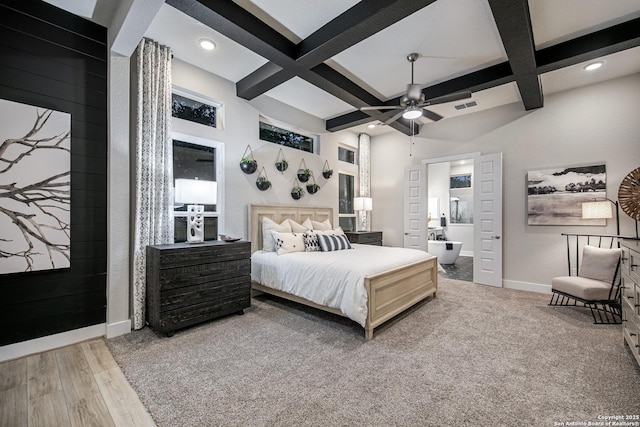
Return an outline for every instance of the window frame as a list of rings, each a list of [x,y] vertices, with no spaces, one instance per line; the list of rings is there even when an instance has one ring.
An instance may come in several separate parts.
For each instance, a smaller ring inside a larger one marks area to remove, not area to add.
[[[266,143],[272,143],[279,146],[289,148],[311,154],[319,154],[319,143],[320,139],[318,134],[314,134],[310,132],[288,124],[277,120],[271,119],[262,115],[259,115],[258,132],[258,139]],[[283,129],[289,132],[295,133],[311,139],[313,140],[313,147],[311,152],[292,146],[281,144],[267,140],[260,139],[260,123],[262,123]]]
[[[346,171],[342,170],[338,172],[338,201],[337,199],[338,207],[338,221],[340,221],[340,218],[353,218],[354,222],[354,230],[351,231],[357,231],[358,225],[357,227],[358,216],[354,208],[353,213],[340,213],[340,175],[350,176],[353,177],[353,190],[352,188],[353,197],[357,197],[356,192],[358,176],[357,172],[350,171]]]
[[[173,85],[172,88],[172,93],[192,100],[213,106],[216,108],[216,126],[214,127],[209,126],[170,115],[172,120],[182,120],[202,126],[213,129],[223,130],[225,127],[224,103],[214,99],[206,97],[184,88]]]
[[[218,217],[218,230],[224,230],[224,194],[225,190],[224,179],[225,162],[224,147],[224,143],[204,138],[194,136],[177,132],[172,132],[171,145],[172,143],[172,162],[173,160],[173,141],[176,140],[215,149],[216,174],[217,190],[217,196],[216,211],[205,211],[203,214],[204,217]],[[188,211],[177,211],[172,209],[173,217],[187,217]],[[173,169],[171,179],[173,184],[174,178]]]
[[[346,165],[351,165],[358,166],[359,154],[358,148],[348,145],[340,143],[337,148],[338,153],[336,153],[338,161]],[[353,163],[346,161],[340,159],[340,149],[350,151],[354,153],[354,161]]]

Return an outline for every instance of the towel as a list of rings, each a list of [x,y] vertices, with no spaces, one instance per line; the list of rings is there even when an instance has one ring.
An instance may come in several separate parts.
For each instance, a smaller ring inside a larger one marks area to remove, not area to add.
[[[453,250],[453,244],[451,243],[445,243],[446,247],[446,250]]]

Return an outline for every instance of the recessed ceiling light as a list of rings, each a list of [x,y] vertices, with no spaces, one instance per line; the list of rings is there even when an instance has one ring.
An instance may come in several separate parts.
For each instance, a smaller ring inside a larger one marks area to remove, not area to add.
[[[371,125],[370,123],[367,127],[371,129],[376,127],[376,125],[372,123]]]
[[[599,61],[601,62],[597,62],[591,63],[585,66],[584,69],[588,71],[592,71],[597,69],[601,67],[603,64],[603,62]]]
[[[203,49],[207,50],[211,50],[215,49],[216,45],[215,44],[212,40],[204,38],[199,40],[199,44]]]

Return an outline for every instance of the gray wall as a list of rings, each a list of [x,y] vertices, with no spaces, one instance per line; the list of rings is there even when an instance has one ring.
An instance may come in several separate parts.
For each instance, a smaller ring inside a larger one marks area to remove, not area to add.
[[[402,246],[403,222],[403,171],[405,165],[419,163],[422,159],[442,157],[472,152],[490,153],[503,152],[503,192],[504,286],[543,290],[549,286],[552,277],[566,273],[565,244],[560,234],[564,232],[615,233],[615,221],[609,220],[606,227],[528,226],[526,216],[526,172],[531,169],[605,162],[607,167],[607,196],[616,201],[620,181],[632,170],[640,166],[640,147],[638,139],[640,134],[640,105],[637,98],[640,91],[640,74],[546,96],[544,109],[525,112],[520,104],[513,104],[464,116],[444,120],[425,126],[420,136],[416,137],[412,157],[409,153],[409,138],[396,132],[372,138],[372,197],[381,203],[374,204],[373,227],[384,231],[385,244]],[[635,234],[634,221],[621,212],[621,231],[623,235]],[[374,207],[385,206],[384,212]]]

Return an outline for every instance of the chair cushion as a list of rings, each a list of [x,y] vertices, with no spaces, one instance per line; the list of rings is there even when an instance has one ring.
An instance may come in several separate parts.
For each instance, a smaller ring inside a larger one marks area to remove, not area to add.
[[[588,301],[608,300],[611,284],[601,281],[578,276],[560,276],[552,279],[552,290],[557,291],[574,296],[581,299]]]
[[[606,282],[610,285],[613,280],[615,273],[622,251],[618,248],[612,249],[600,248],[588,245],[583,246],[583,256],[578,276]]]

